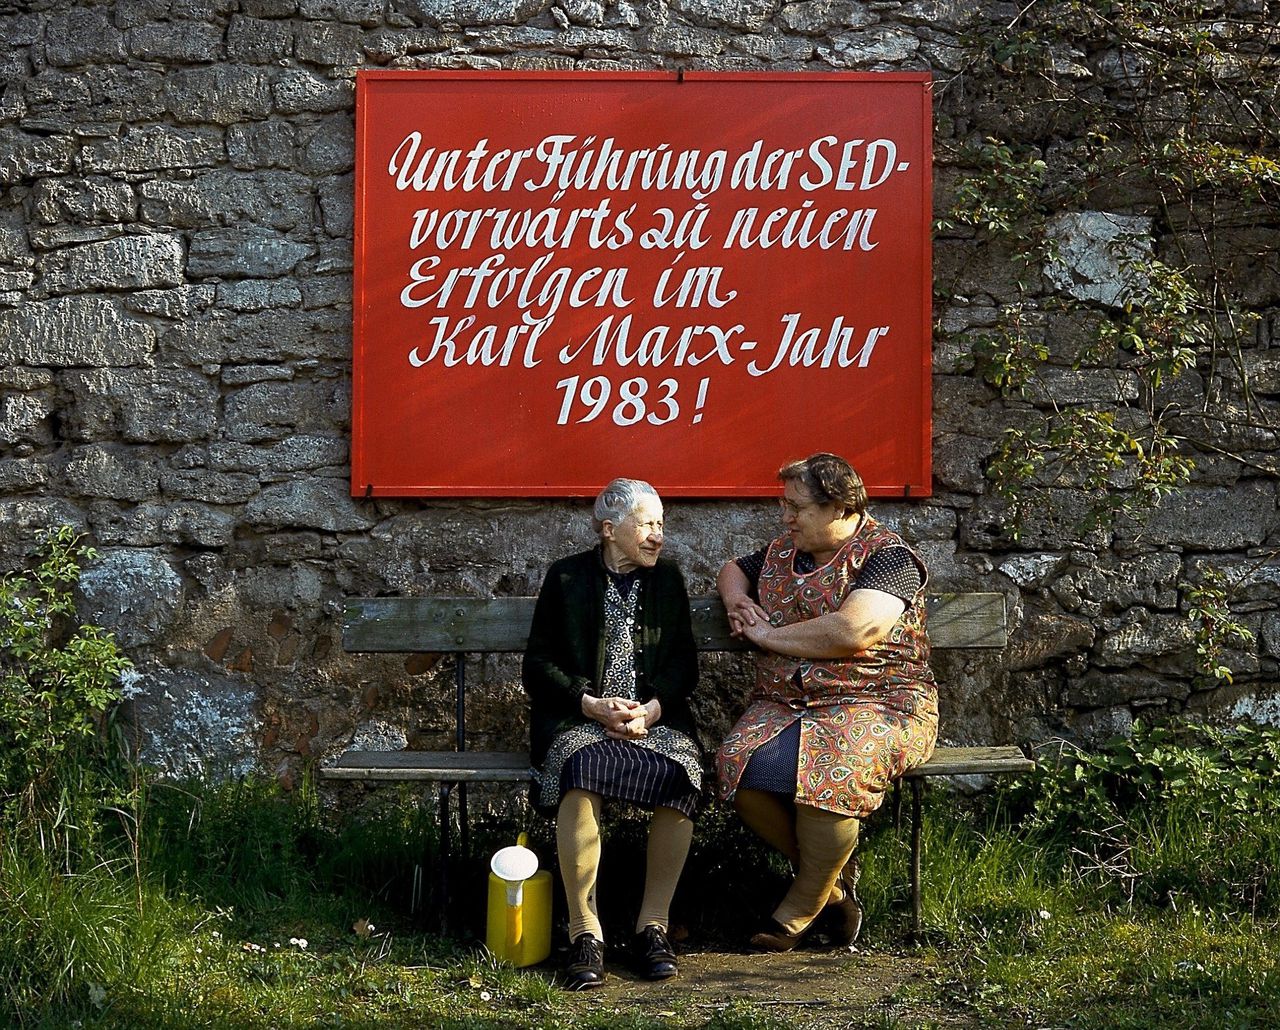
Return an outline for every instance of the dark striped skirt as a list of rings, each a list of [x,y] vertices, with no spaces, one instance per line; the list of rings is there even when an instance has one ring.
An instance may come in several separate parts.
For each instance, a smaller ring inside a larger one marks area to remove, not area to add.
[[[571,755],[563,769],[561,779],[561,794],[572,789],[579,789],[648,808],[663,806],[675,809],[692,818],[696,811],[700,791],[693,788],[685,770],[679,763],[650,749],[619,740],[607,739],[580,748]]]

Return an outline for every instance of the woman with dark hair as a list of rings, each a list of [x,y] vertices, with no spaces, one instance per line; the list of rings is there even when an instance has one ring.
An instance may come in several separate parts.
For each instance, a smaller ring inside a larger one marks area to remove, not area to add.
[[[565,987],[575,991],[604,983],[604,934],[597,911],[596,884],[601,849],[600,818],[603,799],[612,798],[651,809],[644,890],[632,950],[642,976],[658,981],[677,975],[678,965],[668,934],[669,907],[688,852],[702,779],[701,755],[688,702],[699,676],[687,592],[678,566],[659,556],[663,543],[663,507],[653,487],[640,480],[616,479],[596,499],[593,522],[600,546],[553,563],[538,596],[523,668],[523,681],[531,703],[531,752],[537,775],[534,799],[540,810],[555,814],[559,862],[569,912],[571,949],[565,972]]]
[[[863,914],[855,892],[858,868],[854,855],[860,820],[878,808],[891,781],[931,757],[937,733],[937,700],[925,627],[925,565],[902,540],[867,514],[867,495],[860,477],[844,459],[824,452],[784,466],[778,474],[785,490],[780,502],[785,533],[756,553],[728,561],[719,573],[718,586],[734,632],[759,646],[752,703],[724,741],[717,755],[719,790],[756,834],[791,860],[795,874],[789,890],[751,945],[764,950],[785,951],[795,947],[825,910],[834,917],[831,935],[839,944],[850,945],[860,930]]]

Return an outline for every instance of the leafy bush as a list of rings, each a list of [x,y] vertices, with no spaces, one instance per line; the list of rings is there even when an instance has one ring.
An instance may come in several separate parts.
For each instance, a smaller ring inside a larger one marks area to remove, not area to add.
[[[1269,815],[1280,809],[1280,729],[1250,724],[1223,729],[1195,723],[1155,726],[1137,723],[1132,738],[1114,740],[1095,753],[1064,746],[1055,758],[1041,757],[1040,770],[1014,787],[1014,811],[1022,811],[1031,838],[1057,848],[1079,875],[1101,879],[1128,898],[1177,906],[1180,897],[1208,906],[1260,914],[1280,912],[1280,846]]]
[[[12,573],[0,578],[0,810],[9,826],[24,824],[46,843],[56,842],[68,851],[70,838],[78,829],[90,832],[100,803],[114,800],[111,761],[118,756],[109,739],[106,712],[118,698],[119,676],[131,665],[108,632],[92,625],[77,625],[72,590],[79,577],[82,562],[96,555],[71,528],[63,526],[42,533],[36,567],[28,573]]]

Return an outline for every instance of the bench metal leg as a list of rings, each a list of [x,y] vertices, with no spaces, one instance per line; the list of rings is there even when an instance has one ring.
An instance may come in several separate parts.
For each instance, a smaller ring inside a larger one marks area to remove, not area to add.
[[[912,939],[918,942],[920,938],[920,931],[922,910],[921,897],[921,833],[923,780],[919,777],[911,778],[912,801],[911,806],[911,855],[910,864],[912,923]]]
[[[894,781],[892,801],[892,816],[895,832],[900,833],[902,828],[902,779],[900,778]]]
[[[450,859],[450,842],[451,832],[449,812],[449,797],[455,783],[443,782],[438,785],[439,837],[437,879],[438,892],[436,902],[439,912],[439,926],[442,933],[447,932],[448,926],[449,873]]]

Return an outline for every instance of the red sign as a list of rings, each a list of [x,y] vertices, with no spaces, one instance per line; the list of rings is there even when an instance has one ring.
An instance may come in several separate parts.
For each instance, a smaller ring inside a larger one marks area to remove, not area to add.
[[[584,496],[618,474],[647,479],[665,496],[758,496],[776,493],[775,471],[783,462],[821,450],[847,456],[876,496],[926,495],[930,490],[930,84],[927,74],[499,73],[370,71],[358,73],[352,494]]]

